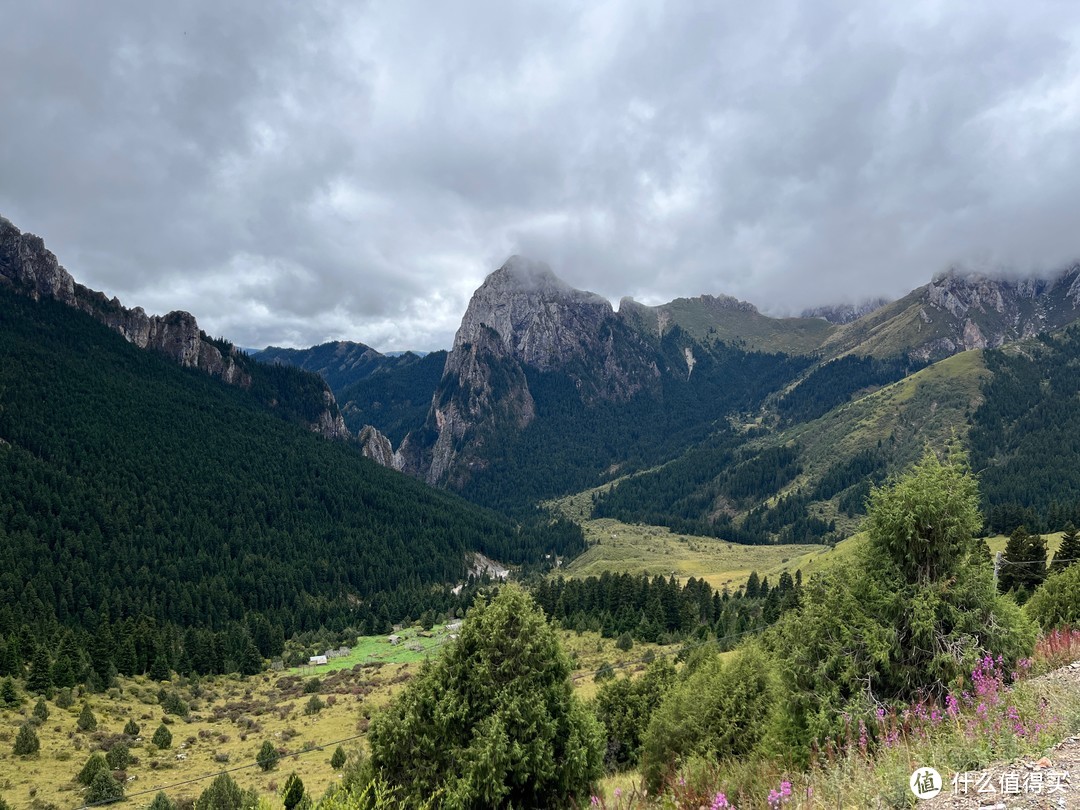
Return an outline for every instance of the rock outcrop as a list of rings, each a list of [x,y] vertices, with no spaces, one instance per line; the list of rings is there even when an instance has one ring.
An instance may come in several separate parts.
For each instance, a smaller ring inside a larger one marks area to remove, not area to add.
[[[838,325],[850,323],[885,306],[889,303],[888,299],[879,297],[852,304],[827,305],[804,310],[799,317],[806,318],[819,318]]]
[[[365,425],[356,437],[360,443],[362,455],[371,459],[382,466],[401,471],[403,465],[403,458],[399,453],[395,453],[389,439],[377,429],[369,425]]]
[[[185,367],[198,369],[231,385],[249,387],[252,381],[242,353],[234,346],[208,338],[199,328],[194,316],[187,312],[175,311],[162,316],[148,314],[140,307],[128,310],[120,301],[77,283],[38,236],[21,232],[6,218],[0,217],[0,283],[34,299],[50,298],[85,312],[121,335],[139,348],[160,352]],[[310,427],[329,438],[345,438],[348,432],[330,390],[324,390],[324,408]]]
[[[625,400],[654,383],[659,376],[654,357],[638,333],[626,326],[615,314],[609,302],[599,295],[574,289],[553,274],[546,265],[515,256],[490,275],[472,297],[446,361],[443,378],[433,400],[427,431],[435,440],[429,445],[410,435],[402,446],[406,469],[422,474],[431,483],[460,483],[470,470],[485,466],[481,449],[496,428],[525,429],[535,417],[535,407],[525,369],[568,374],[583,399],[590,403]]]

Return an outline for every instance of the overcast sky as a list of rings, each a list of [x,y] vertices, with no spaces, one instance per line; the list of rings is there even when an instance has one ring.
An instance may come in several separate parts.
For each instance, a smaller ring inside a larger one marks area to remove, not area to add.
[[[189,309],[207,332],[253,347],[354,339],[384,350],[448,348],[472,290],[511,253],[543,260],[573,286],[653,304],[703,293],[729,293],[773,312],[908,291],[952,264],[1045,271],[1080,255],[1080,4],[1072,2],[685,2],[317,2],[0,0],[5,31],[0,52],[0,214],[42,237],[79,281],[153,312]]]

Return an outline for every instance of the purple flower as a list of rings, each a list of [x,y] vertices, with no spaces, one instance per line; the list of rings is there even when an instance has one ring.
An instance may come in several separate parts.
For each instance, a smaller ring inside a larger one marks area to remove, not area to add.
[[[732,808],[725,794],[719,791],[715,796],[711,806],[710,810],[723,810],[726,808]]]

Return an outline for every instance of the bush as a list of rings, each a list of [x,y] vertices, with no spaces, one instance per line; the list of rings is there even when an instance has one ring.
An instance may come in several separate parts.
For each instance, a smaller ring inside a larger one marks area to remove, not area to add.
[[[338,746],[334,752],[330,760],[330,766],[336,770],[340,770],[345,765],[347,758],[345,751],[341,746]]]
[[[106,760],[111,770],[124,770],[130,765],[130,752],[128,746],[124,743],[120,742],[113,745],[106,754]]]
[[[609,681],[615,678],[615,670],[609,662],[604,662],[594,675],[594,682],[600,683],[602,682]]]
[[[624,632],[618,637],[616,644],[616,648],[621,651],[630,651],[633,647],[633,640],[629,633]]]
[[[132,738],[137,737],[141,729],[134,719],[129,719],[125,725],[123,731],[124,734]]]
[[[320,692],[322,684],[318,677],[314,677],[305,682],[303,690],[305,694],[310,694]]]
[[[121,800],[124,794],[123,787],[107,770],[95,775],[85,794],[85,804],[104,804]]]
[[[189,707],[176,692],[169,692],[161,702],[163,710],[168,714],[185,717],[189,714]]]
[[[740,650],[734,660],[725,666],[717,653],[670,689],[652,716],[642,742],[643,773],[650,790],[658,790],[669,770],[678,761],[697,754],[711,758],[743,757],[755,749],[765,733],[776,696],[776,690],[769,659],[758,646],[748,645]]]
[[[22,703],[13,680],[10,676],[4,679],[0,686],[0,703],[7,707],[17,707]]]
[[[55,704],[58,708],[65,709],[69,708],[74,705],[74,697],[72,689],[67,687],[60,689],[55,700]]]
[[[520,587],[504,584],[490,604],[479,599],[469,611],[457,642],[433,663],[429,660],[383,713],[375,717],[368,732],[374,778],[388,785],[398,803],[417,807],[437,795],[446,806],[570,806],[588,794],[590,785],[602,773],[602,733],[598,723],[572,693],[570,664],[544,614]]]
[[[88,703],[84,703],[81,712],[77,721],[77,725],[79,729],[85,732],[96,730],[97,726],[97,721]]]
[[[305,706],[304,711],[305,715],[314,715],[319,713],[326,705],[324,701],[317,695],[313,694]]]
[[[97,775],[102,772],[108,773],[110,769],[106,759],[101,753],[94,753],[87,761],[76,777],[76,781],[86,786],[90,786]]]
[[[1066,626],[1080,625],[1080,565],[1071,565],[1063,570],[1048,577],[1042,585],[1036,589],[1024,607],[1025,612],[1045,630]]]
[[[624,678],[608,683],[600,689],[597,695],[595,708],[597,716],[605,730],[607,739],[605,765],[612,770],[635,766],[639,762],[641,742],[653,713],[675,680],[676,674],[674,666],[667,658],[660,658],[649,667],[642,677],[636,679]]]
[[[997,595],[985,543],[974,537],[982,524],[976,480],[961,462],[942,462],[929,450],[912,471],[872,491],[865,525],[866,541],[849,564],[815,578],[802,590],[802,608],[786,612],[764,638],[783,681],[782,706],[774,743],[805,763],[811,743],[843,732],[843,714],[858,715],[874,704],[942,700],[949,685],[972,671],[985,656],[1001,657],[1007,669],[1032,651],[1036,628],[1010,599]]]
[[[160,791],[155,795],[153,800],[149,806],[148,810],[176,810],[176,804],[163,792]]]
[[[30,723],[24,723],[20,728],[15,740],[13,751],[14,755],[23,756],[37,754],[40,749],[40,742],[32,724]]]
[[[255,761],[263,771],[270,771],[276,767],[280,759],[280,755],[275,746],[268,740],[263,743]]]
[[[258,795],[253,791],[243,791],[228,774],[220,774],[200,795],[194,804],[194,810],[254,810],[258,805]]]
[[[168,728],[162,723],[154,732],[151,742],[160,749],[165,749],[170,747],[172,742],[172,735]]]
[[[32,715],[34,719],[40,724],[45,722],[49,716],[49,711],[44,698],[39,698],[34,707]]]

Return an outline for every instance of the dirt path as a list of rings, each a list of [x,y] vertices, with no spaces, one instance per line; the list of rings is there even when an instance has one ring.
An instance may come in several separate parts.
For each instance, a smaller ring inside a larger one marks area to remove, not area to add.
[[[955,786],[950,776],[946,776],[944,789],[936,798],[920,801],[917,806],[921,810],[1027,810],[1031,808],[1051,808],[1055,810],[1080,810],[1080,734],[1063,739],[1040,759],[995,763],[986,769],[957,774]],[[1069,682],[1080,686],[1080,660],[1042,676],[1038,680]]]

